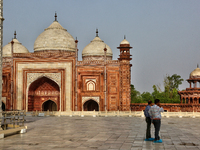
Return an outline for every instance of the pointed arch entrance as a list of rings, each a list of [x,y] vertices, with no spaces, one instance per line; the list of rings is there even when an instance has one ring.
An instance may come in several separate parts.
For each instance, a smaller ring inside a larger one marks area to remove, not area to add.
[[[57,111],[57,105],[54,101],[50,100],[48,100],[42,104],[42,111],[49,111],[47,110],[52,111]]]
[[[91,99],[87,101],[83,104],[83,107],[84,111],[95,111],[93,110],[98,111],[99,111],[99,104],[95,101]]]
[[[32,111],[39,110],[37,111],[46,110],[59,110],[60,98],[60,89],[58,84],[52,80],[46,77],[42,77],[36,80],[32,83],[31,84],[29,88],[28,95],[28,111]]]

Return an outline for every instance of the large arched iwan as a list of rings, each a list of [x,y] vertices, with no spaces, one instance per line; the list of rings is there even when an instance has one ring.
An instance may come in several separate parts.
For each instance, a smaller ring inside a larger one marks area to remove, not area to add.
[[[57,83],[50,79],[46,77],[42,77],[31,83],[31,84],[29,88],[28,95],[28,111],[34,111],[38,110],[39,111],[43,110],[43,106],[42,105],[45,101],[50,100],[52,100],[57,106],[57,110],[59,110],[60,102],[60,89]],[[50,107],[49,110],[51,109]]]

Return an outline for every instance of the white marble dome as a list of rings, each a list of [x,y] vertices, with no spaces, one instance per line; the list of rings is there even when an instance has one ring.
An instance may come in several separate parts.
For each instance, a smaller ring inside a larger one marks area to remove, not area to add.
[[[89,56],[104,56],[104,48],[106,47],[107,49],[106,56],[108,56],[112,57],[113,54],[111,48],[106,44],[97,36],[98,37],[96,37],[83,49],[82,53],[82,57]]]
[[[66,29],[65,29],[56,21],[55,21],[39,35],[35,41],[34,46],[34,51],[37,52],[35,51],[52,50],[62,50],[71,51],[75,51],[75,41],[73,37],[68,33]]]
[[[193,71],[190,73],[190,78],[200,78],[200,69],[197,65],[197,68]]]
[[[28,49],[24,46],[15,38],[16,39],[13,39],[14,44],[13,45],[13,53],[29,53]],[[8,44],[3,47],[3,49],[2,53],[3,57],[11,57],[11,42],[8,43]]]

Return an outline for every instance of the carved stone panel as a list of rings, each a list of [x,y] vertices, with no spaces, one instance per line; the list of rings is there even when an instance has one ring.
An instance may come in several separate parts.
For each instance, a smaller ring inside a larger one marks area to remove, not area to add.
[[[41,77],[46,77],[53,80],[55,82],[59,85],[60,88],[61,84],[61,73],[27,73],[27,86],[28,88],[30,84],[34,81]]]

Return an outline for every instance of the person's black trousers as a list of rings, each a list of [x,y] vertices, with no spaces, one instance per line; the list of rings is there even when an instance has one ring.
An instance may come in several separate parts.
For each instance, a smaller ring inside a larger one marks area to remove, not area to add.
[[[151,138],[151,118],[150,117],[146,117],[147,128],[146,131],[146,139]]]
[[[160,140],[159,133],[161,124],[161,120],[153,120],[153,122],[155,129],[155,140]]]

